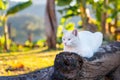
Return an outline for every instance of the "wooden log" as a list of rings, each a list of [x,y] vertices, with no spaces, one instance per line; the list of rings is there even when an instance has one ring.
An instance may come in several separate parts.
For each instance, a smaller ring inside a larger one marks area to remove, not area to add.
[[[112,79],[110,80],[120,80],[120,66],[115,70],[114,70],[112,74],[106,75]]]
[[[102,80],[100,79],[104,80],[103,78],[106,76],[111,78],[111,80],[120,80],[120,42],[115,42],[108,45],[102,46],[98,52],[96,52],[94,56],[90,58],[84,58],[80,56],[73,52],[62,52],[56,56],[54,64],[54,66],[32,72],[25,74],[14,76],[0,76],[0,80]]]
[[[52,80],[99,80],[105,77],[106,75],[113,74],[112,80],[120,80],[120,73],[119,75],[120,71],[120,43],[118,42],[114,42],[114,43],[104,46],[103,45],[100,49],[100,51],[96,52],[93,57],[92,57],[88,59],[89,58],[84,58],[73,52],[62,52],[56,56],[54,67],[54,72],[52,76]]]
[[[25,74],[13,76],[0,76],[0,80],[51,80],[51,76],[54,70],[54,67],[48,67],[40,70],[36,70],[36,71]]]

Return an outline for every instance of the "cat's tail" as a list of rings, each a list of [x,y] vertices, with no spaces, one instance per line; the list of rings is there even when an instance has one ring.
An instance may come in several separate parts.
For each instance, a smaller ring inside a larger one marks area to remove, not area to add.
[[[95,48],[96,46],[96,52],[101,45],[102,45],[103,39],[103,34],[100,32],[95,32],[94,34],[95,36],[94,37],[96,41],[97,42]]]

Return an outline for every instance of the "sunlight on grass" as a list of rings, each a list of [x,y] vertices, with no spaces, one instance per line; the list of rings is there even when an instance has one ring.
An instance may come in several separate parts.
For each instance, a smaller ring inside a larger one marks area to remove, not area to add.
[[[47,50],[49,51],[45,50],[48,48],[44,48],[40,49],[32,50],[24,52],[20,52],[8,53],[0,54],[0,76],[8,76],[22,74],[26,73],[39,69],[44,68],[50,66],[52,66],[54,63],[54,61],[56,54],[60,52],[60,50]]]

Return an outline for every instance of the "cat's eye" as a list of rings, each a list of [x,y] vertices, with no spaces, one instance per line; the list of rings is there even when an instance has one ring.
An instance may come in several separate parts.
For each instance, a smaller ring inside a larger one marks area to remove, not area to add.
[[[72,40],[70,38],[67,40]]]
[[[63,41],[65,40],[64,38]]]

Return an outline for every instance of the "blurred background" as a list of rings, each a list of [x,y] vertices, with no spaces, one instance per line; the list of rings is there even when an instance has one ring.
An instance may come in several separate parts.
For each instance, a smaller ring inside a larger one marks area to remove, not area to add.
[[[103,33],[104,37],[104,44],[114,41],[119,41],[120,39],[120,0],[0,0],[0,66],[1,64],[0,71],[0,76],[17,75],[25,73],[53,65],[54,59],[56,54],[63,50],[62,40],[61,40],[63,35],[62,30],[64,28],[68,30],[72,30],[76,27],[79,31],[83,30],[87,30],[93,32],[99,31]]]

